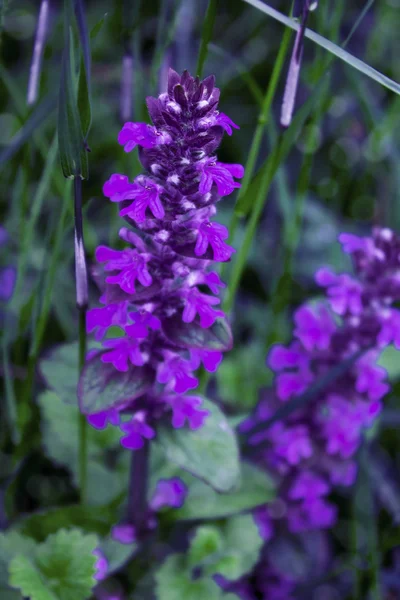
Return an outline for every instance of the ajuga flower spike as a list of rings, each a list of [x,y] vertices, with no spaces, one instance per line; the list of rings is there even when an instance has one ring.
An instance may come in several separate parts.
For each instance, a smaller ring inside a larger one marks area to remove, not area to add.
[[[241,186],[235,179],[243,177],[243,166],[218,162],[215,152],[225,132],[230,136],[235,125],[229,117],[217,110],[219,91],[212,75],[201,82],[185,71],[182,76],[170,69],[168,80],[168,91],[157,98],[147,98],[147,105],[153,124],[125,123],[117,139],[127,153],[138,147],[139,157],[145,171],[131,182],[126,175],[113,174],[104,186],[103,193],[113,202],[119,203],[120,213],[128,225],[121,228],[119,235],[127,245],[122,251],[103,246],[97,247],[96,260],[104,266],[105,280],[100,300],[102,307],[89,310],[86,327],[101,341],[111,325],[119,327],[120,337],[104,339],[102,350],[88,361],[79,384],[80,407],[94,427],[104,427],[108,422],[120,426],[123,433],[122,444],[127,448],[138,449],[155,435],[154,422],[168,412],[172,413],[172,424],[176,429],[186,424],[193,429],[201,427],[207,415],[200,397],[186,393],[199,386],[194,372],[202,363],[207,370],[215,371],[222,358],[222,352],[232,347],[232,337],[225,315],[219,308],[218,293],[224,286],[217,273],[211,269],[211,262],[228,261],[235,250],[226,243],[228,230],[213,220],[217,201]]]

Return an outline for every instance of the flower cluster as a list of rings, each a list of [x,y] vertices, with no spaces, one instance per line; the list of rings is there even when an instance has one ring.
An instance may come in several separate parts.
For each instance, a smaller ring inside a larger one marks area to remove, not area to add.
[[[168,80],[168,91],[157,98],[147,98],[147,104],[152,123],[125,123],[117,139],[127,153],[138,147],[140,160],[146,172],[131,181],[124,175],[114,173],[102,188],[106,197],[119,204],[120,214],[130,226],[121,228],[119,237],[128,245],[122,250],[101,246],[96,249],[96,260],[104,266],[105,278],[100,307],[89,310],[87,317],[87,329],[103,342],[103,351],[91,359],[109,365],[125,379],[127,372],[135,373],[134,379],[146,378],[146,386],[141,385],[139,396],[133,389],[131,398],[87,417],[94,427],[103,427],[109,422],[120,426],[124,434],[122,443],[126,448],[137,449],[156,434],[151,424],[168,409],[172,411],[172,424],[177,429],[187,424],[193,429],[201,427],[208,413],[201,408],[202,398],[186,393],[198,387],[198,380],[194,373],[202,363],[208,371],[215,371],[222,359],[222,352],[230,348],[232,343],[230,329],[223,312],[217,307],[220,302],[218,294],[224,286],[217,273],[209,268],[212,261],[221,262],[229,260],[235,250],[226,243],[228,229],[214,220],[217,200],[241,186],[235,179],[243,177],[243,166],[218,162],[215,152],[225,132],[229,135],[236,126],[229,117],[217,110],[219,91],[212,75],[201,82],[184,72],[182,76],[170,69]],[[119,337],[110,338],[105,335],[111,326],[119,328]],[[132,414],[130,421],[121,421],[121,412]]]
[[[259,508],[255,514],[261,537],[272,542],[278,531],[301,536],[306,532],[331,527],[337,519],[336,506],[327,499],[334,485],[351,486],[355,481],[357,469],[355,454],[360,445],[364,428],[372,425],[382,408],[382,399],[389,390],[384,369],[376,363],[383,348],[392,343],[400,350],[400,311],[396,306],[400,299],[400,238],[388,229],[375,228],[371,237],[361,238],[347,233],[338,236],[344,252],[350,254],[353,260],[355,275],[335,274],[330,268],[322,268],[316,274],[316,283],[324,289],[326,299],[313,303],[307,303],[299,308],[294,315],[294,340],[289,346],[275,345],[268,358],[268,365],[275,373],[275,390],[265,394],[253,416],[242,424],[242,431],[248,432],[250,445],[254,446],[257,461],[275,475],[279,491],[278,505]],[[263,594],[268,600],[289,599],[297,581],[286,574],[277,572],[263,560]],[[325,379],[327,383],[321,391],[282,420],[263,426],[283,404],[300,395],[314,383]],[[326,375],[347,360],[348,369],[329,382]]]

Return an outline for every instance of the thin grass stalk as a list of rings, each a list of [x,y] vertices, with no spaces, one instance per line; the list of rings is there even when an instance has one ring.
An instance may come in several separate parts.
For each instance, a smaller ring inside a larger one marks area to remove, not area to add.
[[[42,0],[40,7],[34,44],[27,95],[27,104],[32,105],[37,101],[42,61],[48,25],[49,11],[49,0]]]

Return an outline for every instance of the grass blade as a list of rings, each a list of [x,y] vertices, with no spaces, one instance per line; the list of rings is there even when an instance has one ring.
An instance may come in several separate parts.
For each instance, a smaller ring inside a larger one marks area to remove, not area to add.
[[[12,139],[9,144],[0,154],[0,166],[12,158],[19,149],[30,139],[32,135],[46,120],[52,113],[56,107],[57,99],[55,95],[51,95],[44,100],[39,105]]]
[[[400,95],[400,84],[391,79],[337,45],[310,29],[306,28],[305,32],[305,36],[347,64],[383,86]],[[264,3],[259,0],[244,0],[245,2],[264,13],[285,25],[297,31],[300,29],[300,25],[292,19],[287,17],[275,9]]]
[[[197,66],[196,71],[196,75],[200,78],[202,77],[203,69],[205,61],[207,56],[208,50],[208,45],[212,38],[214,25],[217,9],[217,0],[209,0],[207,9],[202,30],[201,43],[199,51]]]
[[[73,59],[73,45],[71,25],[71,13],[70,0],[65,0],[64,44],[64,48],[62,61],[59,100],[58,123],[58,133],[60,156],[62,168],[65,177],[70,178],[79,177],[87,179],[88,175],[88,161],[85,148],[81,122],[76,103],[76,98],[74,82],[74,74],[72,69]]]
[[[86,141],[91,124],[91,60],[90,41],[87,29],[82,0],[77,0],[75,4],[75,13],[77,22],[82,53],[79,76],[77,101],[82,130]]]

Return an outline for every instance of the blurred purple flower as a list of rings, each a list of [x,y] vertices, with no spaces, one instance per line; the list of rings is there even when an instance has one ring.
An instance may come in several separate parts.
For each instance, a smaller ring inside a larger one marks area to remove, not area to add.
[[[164,507],[168,507],[177,508],[181,507],[185,499],[187,492],[186,486],[180,478],[174,478],[167,480],[158,480],[156,488],[150,503],[151,510],[157,511]]]
[[[97,581],[101,581],[107,577],[108,569],[108,562],[106,558],[100,549],[96,548],[93,553],[97,558],[95,565],[96,572],[94,577]]]
[[[275,373],[275,392],[265,394],[254,415],[241,425],[255,453],[255,460],[276,478],[282,510],[276,515],[272,505],[258,508],[254,514],[261,536],[269,541],[285,529],[293,534],[332,527],[337,520],[337,508],[327,499],[333,485],[351,486],[355,481],[357,469],[354,457],[361,443],[363,431],[374,423],[382,408],[382,398],[390,391],[385,370],[377,364],[381,350],[393,342],[400,348],[400,312],[395,308],[400,300],[400,239],[391,230],[375,228],[371,237],[360,238],[351,234],[341,234],[339,238],[345,252],[352,256],[355,274],[336,274],[329,268],[320,269],[316,274],[316,281],[325,291],[326,299],[314,304],[304,304],[295,313],[294,341],[287,347],[275,345],[268,356],[268,365]],[[274,415],[281,403],[299,395],[336,365],[340,364],[360,350],[365,351],[345,372],[310,401],[281,420],[263,429],[262,424]],[[264,561],[260,566],[263,570],[265,598],[288,598],[294,589],[296,581],[287,582],[284,574],[276,570],[269,576],[270,565]]]

